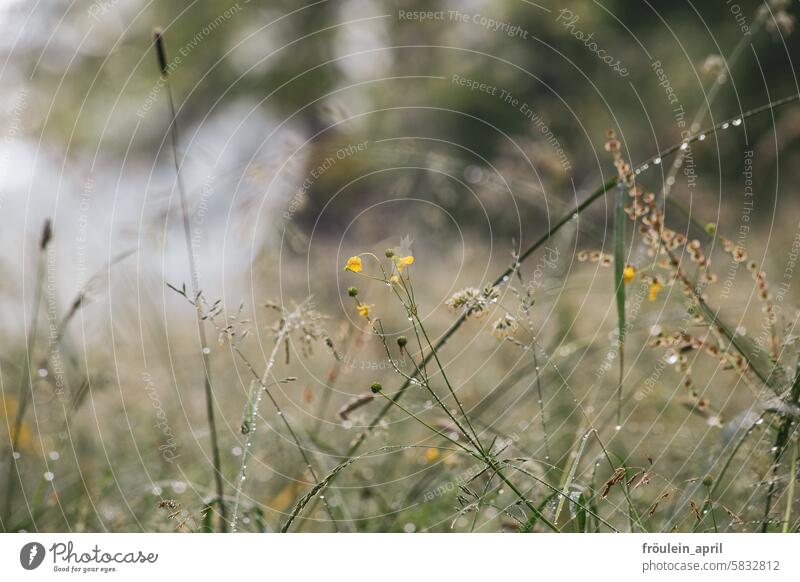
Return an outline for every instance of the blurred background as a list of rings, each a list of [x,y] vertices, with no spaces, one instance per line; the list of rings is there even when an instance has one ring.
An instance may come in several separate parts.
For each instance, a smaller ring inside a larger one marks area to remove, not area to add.
[[[232,494],[242,452],[242,415],[250,372],[208,321],[209,346],[199,344],[192,305],[167,286],[192,288],[172,144],[169,92],[176,108],[177,157],[188,198],[192,251],[203,296],[250,334],[242,348],[263,370],[280,317],[265,302],[289,306],[311,299],[325,341],[293,336],[276,374],[298,378],[272,388],[323,474],[332,469],[379,406],[372,403],[343,420],[336,412],[378,378],[393,389],[401,383],[346,292],[354,283],[392,334],[407,333],[407,323],[386,289],[341,271],[348,256],[391,248],[416,256],[413,275],[423,313],[437,337],[457,317],[444,303],[461,288],[486,286],[532,241],[616,172],[603,144],[614,129],[631,164],[651,163],[640,179],[649,191],[667,191],[698,224],[713,224],[781,282],[797,233],[800,109],[791,105],[752,117],[697,142],[676,171],[651,159],[682,139],[770,101],[797,94],[795,6],[788,2],[708,2],[467,0],[449,1],[323,0],[306,4],[281,0],[154,2],[119,0],[25,2],[0,2],[0,268],[0,387],[6,415],[0,414],[3,495],[13,498],[3,529],[164,531],[197,528],[213,488],[199,349],[206,347],[212,365],[225,489]],[[574,261],[579,250],[611,252],[610,203],[603,198],[562,229],[521,271],[536,293],[535,331],[542,347],[544,399],[551,440],[545,447],[528,355],[489,336],[490,319],[471,321],[444,354],[460,394],[482,423],[561,471],[580,429],[577,401],[609,429],[617,371],[602,371],[616,324],[610,270]],[[634,318],[626,388],[632,407],[618,451],[658,461],[659,486],[676,492],[676,508],[664,511],[662,528],[682,523],[688,488],[707,469],[711,453],[728,442],[728,419],[747,418],[757,398],[710,363],[694,366],[725,421],[721,426],[679,405],[681,375],[664,371],[642,392],[661,355],[644,347],[654,327],[673,329],[686,314],[679,291],[655,305],[646,302]],[[452,460],[411,450],[383,455],[339,480],[328,499],[349,531],[469,530],[452,489],[426,498],[469,468]],[[310,480],[285,427],[265,400],[246,495],[248,529],[275,528]],[[713,301],[744,332],[760,326],[760,309],[749,274],[722,257],[716,269],[721,282]],[[410,420],[391,413],[366,445],[429,443],[430,437]],[[13,468],[8,446],[22,392],[31,392]],[[153,42],[154,27],[163,29],[170,82],[161,78]],[[328,531],[332,527],[320,504],[301,528]],[[477,522],[486,532],[503,528],[503,514],[488,509]],[[686,215],[667,207],[673,229],[689,234],[693,227]],[[750,485],[730,492],[737,513],[750,507]],[[782,325],[793,323],[796,290],[789,280]],[[183,522],[158,507],[163,499],[176,499]],[[767,467],[755,457],[748,484]],[[43,228],[49,219],[53,237],[42,251]],[[427,399],[415,392],[408,404],[424,409]],[[647,505],[661,488],[642,495]]]

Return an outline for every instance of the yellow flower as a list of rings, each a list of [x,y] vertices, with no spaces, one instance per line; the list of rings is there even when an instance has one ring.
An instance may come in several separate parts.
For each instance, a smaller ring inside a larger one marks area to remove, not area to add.
[[[411,255],[404,257],[395,257],[395,263],[398,269],[398,271],[402,271],[404,267],[412,265],[414,262],[414,257]]]
[[[438,449],[434,448],[429,448],[426,450],[425,457],[426,461],[430,463],[435,462],[439,458],[440,454]]]
[[[357,305],[357,313],[361,316],[367,318],[368,318],[370,314],[370,309],[375,305],[370,305],[362,303],[361,303]]]
[[[648,301],[653,302],[657,300],[658,295],[663,288],[661,284],[657,279],[653,279],[649,285],[648,294]]]
[[[392,275],[390,278],[390,282],[394,284],[399,284],[400,282],[400,277],[397,275]]]
[[[351,256],[347,261],[345,268],[346,271],[350,271],[356,273],[362,272],[363,267],[362,263],[362,259],[358,256]]]
[[[625,284],[630,283],[635,277],[636,271],[634,267],[627,265],[623,272],[623,280]]]

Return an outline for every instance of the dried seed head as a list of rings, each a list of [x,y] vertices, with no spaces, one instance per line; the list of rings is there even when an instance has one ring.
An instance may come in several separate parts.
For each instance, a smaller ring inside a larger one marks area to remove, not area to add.
[[[168,69],[166,51],[163,39],[163,32],[161,28],[155,28],[153,32],[154,42],[161,74],[166,77],[168,74]]]
[[[52,226],[50,219],[47,219],[44,224],[42,235],[40,243],[40,249],[44,250],[51,240],[53,235]]]

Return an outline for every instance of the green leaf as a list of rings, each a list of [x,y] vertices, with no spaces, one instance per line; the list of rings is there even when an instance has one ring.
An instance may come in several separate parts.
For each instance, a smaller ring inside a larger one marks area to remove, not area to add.
[[[580,492],[576,506],[576,525],[578,533],[583,533],[587,531],[587,525],[586,498],[584,494]]]

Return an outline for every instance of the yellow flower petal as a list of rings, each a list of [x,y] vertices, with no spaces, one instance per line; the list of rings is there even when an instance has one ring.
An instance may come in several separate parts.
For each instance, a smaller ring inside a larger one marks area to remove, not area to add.
[[[370,314],[370,309],[375,305],[370,305],[362,303],[361,303],[357,305],[357,313],[361,316],[367,318],[368,318]]]
[[[438,449],[434,448],[429,448],[426,450],[425,457],[427,462],[431,463],[435,461],[439,458],[440,454]]]
[[[356,273],[362,272],[363,268],[362,259],[358,256],[351,256],[347,261],[345,268],[346,271],[350,271]]]
[[[659,281],[654,280],[649,284],[648,295],[648,301],[652,302],[656,301],[659,294],[663,287]]]
[[[399,284],[400,282],[400,277],[397,275],[392,275],[390,278],[390,282],[394,284]]]
[[[414,257],[410,255],[405,257],[395,257],[395,263],[398,269],[398,271],[402,271],[404,267],[412,265],[414,262]]]
[[[635,278],[636,270],[631,266],[629,265],[624,268],[623,274],[623,280],[625,284],[629,283]]]

